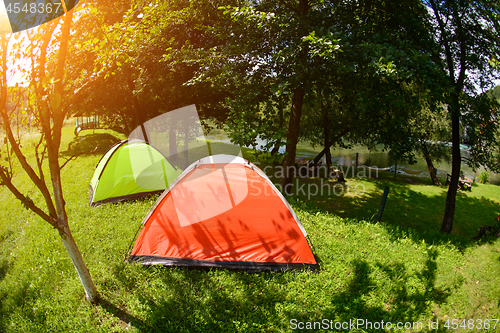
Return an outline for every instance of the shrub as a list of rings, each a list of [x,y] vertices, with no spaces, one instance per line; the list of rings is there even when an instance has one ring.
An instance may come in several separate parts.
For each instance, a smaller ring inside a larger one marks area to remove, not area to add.
[[[487,170],[483,170],[483,172],[482,170],[479,176],[479,182],[483,184],[487,183],[489,180],[489,172]]]

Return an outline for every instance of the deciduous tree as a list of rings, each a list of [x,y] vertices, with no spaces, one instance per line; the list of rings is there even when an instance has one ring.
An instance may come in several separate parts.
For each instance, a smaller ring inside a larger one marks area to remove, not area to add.
[[[429,16],[436,45],[434,49],[434,59],[440,66],[447,79],[449,86],[453,88],[448,93],[446,102],[451,121],[452,133],[451,137],[452,147],[452,169],[450,185],[448,190],[441,232],[448,233],[452,231],[455,208],[455,200],[460,174],[462,159],[460,149],[461,140],[460,135],[461,124],[468,123],[474,119],[472,129],[482,124],[490,131],[496,120],[496,108],[484,105],[485,99],[478,95],[477,89],[487,89],[491,87],[496,74],[500,57],[500,24],[499,19],[500,5],[499,1],[487,0],[470,1],[466,0],[425,0],[424,3],[429,6],[430,16]],[[491,153],[482,153],[474,148],[476,163],[483,163],[495,169],[499,167],[490,159]],[[495,148],[494,141],[488,145],[480,145],[483,150],[490,151]],[[481,106],[481,112],[476,113],[478,104],[476,98]]]
[[[70,230],[66,212],[61,177],[61,163],[59,156],[62,129],[67,111],[66,104],[68,95],[64,88],[65,78],[65,67],[68,60],[67,53],[73,15],[73,11],[69,11],[64,17],[41,26],[36,30],[28,34],[29,41],[26,45],[30,45],[31,71],[29,78],[30,84],[30,92],[36,98],[30,99],[34,104],[29,106],[33,112],[40,135],[38,143],[35,147],[35,165],[30,164],[29,160],[21,146],[21,141],[15,137],[12,121],[6,107],[8,98],[7,74],[8,68],[8,57],[15,57],[15,54],[8,54],[8,45],[13,36],[0,34],[1,68],[0,113],[3,127],[9,145],[14,154],[8,156],[17,159],[22,170],[29,178],[33,185],[41,193],[46,208],[33,200],[17,186],[15,173],[20,171],[12,168],[12,164],[0,167],[0,173],[1,185],[6,186],[15,197],[22,202],[25,207],[33,212],[57,230],[78,274],[85,291],[86,298],[93,303],[98,299],[97,291]],[[48,165],[50,180],[46,178],[47,174],[44,168]]]

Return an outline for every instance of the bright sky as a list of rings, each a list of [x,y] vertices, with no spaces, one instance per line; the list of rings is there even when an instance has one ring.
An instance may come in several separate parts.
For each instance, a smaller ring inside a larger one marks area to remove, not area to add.
[[[0,33],[8,33],[12,32],[12,30],[8,18],[3,0],[0,0]]]
[[[26,85],[28,84],[19,68],[29,69],[31,63],[29,59],[26,58],[14,59],[14,64],[9,64],[9,70],[7,74],[7,81],[9,85],[13,85],[17,84],[22,85]],[[7,13],[4,0],[0,0],[0,33],[11,33],[12,29],[10,23]],[[15,37],[13,40],[11,37],[11,42],[26,41],[25,37],[27,36],[28,30],[37,29],[36,27],[29,29],[14,33]],[[26,43],[26,48],[28,45]]]
[[[13,64],[10,60],[9,62],[7,74],[7,82],[9,86],[14,86],[12,85],[18,84],[24,86],[29,85],[22,73],[20,69],[22,68],[29,69],[31,63],[28,58],[21,58],[19,59],[15,59]],[[24,38],[27,34],[26,30],[21,32],[17,32],[16,34],[20,38]],[[9,43],[8,48],[8,54],[10,51],[11,45],[14,41],[11,38],[11,43]],[[15,42],[19,42],[17,40]]]
[[[12,31],[5,7],[4,0],[0,0],[0,33],[11,33]],[[11,69],[7,74],[7,80],[9,85],[14,85],[17,83],[21,85],[26,84],[25,81],[20,72]],[[21,64],[26,63],[26,66],[30,66],[24,58],[20,60],[16,60],[16,65],[13,67],[16,67]],[[15,34],[27,34],[23,31]]]

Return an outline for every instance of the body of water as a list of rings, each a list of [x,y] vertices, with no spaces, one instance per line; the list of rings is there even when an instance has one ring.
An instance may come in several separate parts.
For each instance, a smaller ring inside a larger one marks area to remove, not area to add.
[[[381,147],[375,150],[370,150],[364,146],[355,146],[351,149],[335,148],[331,148],[332,161],[332,165],[340,167],[351,167],[355,165],[356,157],[356,152],[358,155],[358,164],[368,166],[380,168],[387,168],[391,167],[394,172],[395,161],[390,158],[388,151],[383,151]],[[417,163],[411,165],[405,162],[398,162],[398,173],[431,179],[426,163],[423,157],[417,155]],[[323,148],[319,146],[314,147],[308,143],[301,142],[297,146],[296,159],[303,158],[314,159]],[[447,163],[434,163],[434,167],[438,170],[437,174],[439,178],[446,179],[447,174],[451,174],[451,165]],[[466,177],[478,181],[480,172],[484,169],[475,171],[463,162],[461,169]],[[231,143],[225,133],[218,131],[206,136],[207,139]],[[492,184],[500,185],[500,174],[496,174],[490,171],[489,182]],[[286,147],[282,147],[279,152],[284,152]],[[325,157],[322,162],[325,163]]]
[[[391,159],[388,152],[384,151],[380,148],[372,151],[363,146],[356,146],[351,149],[345,149],[339,148],[331,149],[332,161],[333,165],[346,166],[351,166],[355,165],[356,155],[358,152],[358,161],[359,165],[374,166],[374,167],[383,168],[391,167],[394,172],[395,160]],[[430,177],[426,162],[423,157],[417,155],[417,163],[411,165],[405,162],[398,162],[398,173],[421,177],[430,179]],[[318,146],[316,150],[308,144],[302,143],[297,146],[297,157],[313,158],[323,149]],[[451,174],[451,165],[445,162],[443,163],[434,163],[434,167],[438,170],[438,177],[446,179],[447,174]],[[475,171],[463,162],[461,169],[466,177],[478,181],[479,175],[483,169]],[[490,172],[489,183],[500,185],[500,175]]]

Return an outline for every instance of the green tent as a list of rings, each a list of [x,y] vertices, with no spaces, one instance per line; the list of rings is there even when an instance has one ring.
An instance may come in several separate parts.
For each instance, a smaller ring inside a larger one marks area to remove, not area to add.
[[[144,142],[131,142],[124,140],[114,146],[102,157],[97,166],[90,184],[90,206],[97,206],[101,204],[137,198],[148,194],[159,193],[163,192],[168,186],[172,182],[176,179],[179,174],[159,151],[152,146]]]

